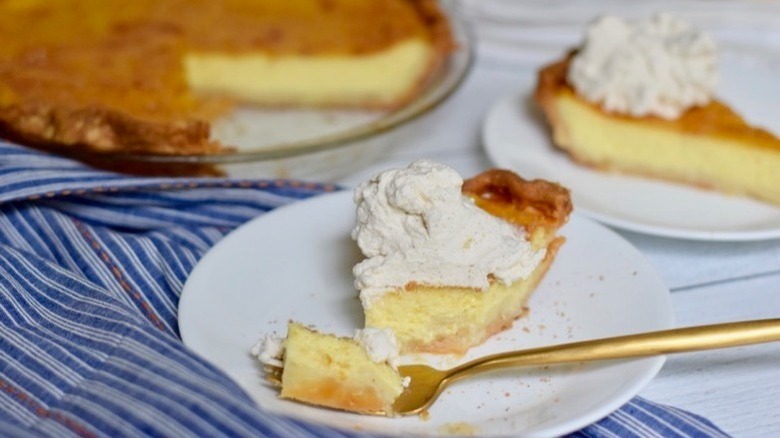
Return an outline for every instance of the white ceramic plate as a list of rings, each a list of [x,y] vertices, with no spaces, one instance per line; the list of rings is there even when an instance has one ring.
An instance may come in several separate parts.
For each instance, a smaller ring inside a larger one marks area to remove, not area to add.
[[[202,258],[186,282],[179,306],[179,326],[184,343],[228,374],[254,398],[261,408],[312,422],[347,429],[403,436],[411,434],[446,435],[450,434],[552,436],[574,431],[604,417],[633,397],[658,371],[665,360],[661,357],[495,373],[453,385],[431,409],[429,420],[414,417],[395,419],[364,416],[306,406],[277,398],[275,390],[264,383],[261,369],[248,352],[257,339],[268,332],[284,336],[288,319],[313,325],[325,332],[348,335],[363,324],[362,310],[353,287],[351,269],[361,256],[349,235],[355,216],[351,193],[343,192],[320,196],[275,210],[248,223],[231,233]],[[667,328],[672,324],[671,307],[667,289],[639,252],[612,231],[589,220],[575,215],[562,231],[568,238],[551,270],[530,301],[530,316],[517,321],[512,329],[494,337],[464,357],[439,359],[439,365],[449,365],[490,353],[570,341]]]
[[[527,75],[520,90],[497,102],[487,115],[483,128],[483,142],[488,156],[496,166],[513,169],[527,177],[537,177],[558,181],[570,188],[577,211],[608,224],[637,232],[685,239],[733,241],[780,238],[780,208],[765,203],[674,183],[600,172],[574,163],[564,153],[553,148],[546,122],[530,98],[535,82],[535,76]],[[777,104],[780,100],[780,61],[776,55],[746,50],[724,52],[721,58],[721,82],[719,97],[741,113],[748,121],[780,134],[780,111]]]

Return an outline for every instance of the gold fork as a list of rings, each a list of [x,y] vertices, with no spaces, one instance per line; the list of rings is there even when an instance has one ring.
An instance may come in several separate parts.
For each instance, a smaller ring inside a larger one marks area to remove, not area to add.
[[[411,379],[409,385],[394,403],[392,412],[374,412],[378,415],[406,416],[420,413],[429,407],[438,397],[444,388],[457,381],[483,372],[519,366],[533,366],[640,357],[739,346],[780,340],[780,318],[680,328],[577,342],[496,354],[479,358],[448,370],[440,370],[424,365],[405,365],[398,368],[400,375]],[[281,368],[266,365],[266,379],[276,386],[281,386]]]

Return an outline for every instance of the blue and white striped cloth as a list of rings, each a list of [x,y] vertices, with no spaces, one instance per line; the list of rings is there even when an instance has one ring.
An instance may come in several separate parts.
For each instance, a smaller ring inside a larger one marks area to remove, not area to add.
[[[357,431],[341,431],[284,418],[259,410],[250,398],[224,374],[190,352],[180,341],[177,322],[177,302],[185,280],[201,256],[216,242],[241,223],[276,207],[331,190],[335,186],[288,181],[203,179],[138,178],[98,171],[73,161],[0,141],[0,437],[92,437],[157,436],[162,437],[363,436]],[[606,418],[572,435],[579,437],[674,437],[727,436],[714,425],[697,415],[637,398]]]

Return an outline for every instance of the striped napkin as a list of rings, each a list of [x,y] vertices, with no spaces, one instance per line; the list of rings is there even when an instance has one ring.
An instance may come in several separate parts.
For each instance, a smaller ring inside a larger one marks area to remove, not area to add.
[[[240,387],[220,371],[189,351],[180,340],[177,323],[177,301],[187,276],[204,253],[235,227],[274,208],[338,188],[334,186],[291,181],[202,179],[138,178],[93,170],[77,162],[0,141],[0,437],[101,437],[144,436],[175,437],[209,437],[310,436],[339,437],[366,436],[357,431],[340,431],[260,411]],[[693,414],[636,397],[610,416],[572,435],[579,437],[720,437],[727,436],[709,421]]]

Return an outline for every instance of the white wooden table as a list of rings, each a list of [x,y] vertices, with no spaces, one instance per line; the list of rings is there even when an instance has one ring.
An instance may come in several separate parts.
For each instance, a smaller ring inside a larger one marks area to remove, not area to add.
[[[615,229],[647,256],[670,289],[677,325],[684,326],[762,318],[780,317],[780,239],[756,242],[736,243],[686,241],[639,234]],[[648,399],[689,410],[711,420],[728,433],[741,437],[780,437],[780,343],[671,355],[660,373],[640,394]],[[489,49],[480,47],[475,65],[467,81],[456,94],[422,121],[412,141],[395,146],[374,165],[336,181],[351,186],[387,168],[406,166],[416,158],[428,158],[448,164],[467,177],[492,166],[482,149],[480,138],[481,123],[488,109],[499,99],[517,88],[522,76],[536,74],[535,59],[502,59]]]

